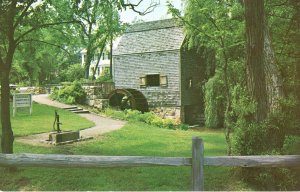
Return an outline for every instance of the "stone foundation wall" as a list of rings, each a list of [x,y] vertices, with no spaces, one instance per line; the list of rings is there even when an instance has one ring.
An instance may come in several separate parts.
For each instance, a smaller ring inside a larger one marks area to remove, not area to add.
[[[181,123],[181,108],[179,107],[157,107],[153,108],[148,109],[153,112],[160,117],[166,119],[172,119],[179,123],[180,121]]]
[[[187,107],[160,107],[150,108],[150,110],[160,117],[166,119],[172,119],[179,123],[181,123],[183,122],[187,124],[192,125],[204,126],[205,121],[204,114],[199,111],[199,107],[195,106],[190,106],[188,110],[184,109]]]

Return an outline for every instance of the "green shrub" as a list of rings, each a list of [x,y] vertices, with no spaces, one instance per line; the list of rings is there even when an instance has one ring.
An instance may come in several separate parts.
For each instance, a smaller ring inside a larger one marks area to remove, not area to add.
[[[225,93],[224,89],[224,83],[222,79],[222,75],[217,70],[216,75],[209,79],[205,85],[205,94],[204,98],[205,106],[205,126],[209,128],[223,128],[224,124],[225,99],[224,94]]]
[[[253,114],[255,110],[255,103],[251,102],[249,98],[242,94],[243,90],[237,89],[239,93],[239,98],[233,98],[233,109],[238,117],[234,126],[233,145],[234,152],[239,155],[277,155],[289,153],[289,149],[295,141],[289,137],[286,136],[290,130],[294,130],[300,125],[295,115],[294,110],[295,102],[292,102],[293,98],[287,98],[282,100],[280,104],[279,110],[271,112],[265,120],[261,122],[253,122]],[[249,169],[241,169],[241,176],[248,181],[258,186],[260,190],[286,190],[295,189],[296,181],[297,181],[293,170],[278,168],[266,169],[268,168],[253,168]]]
[[[125,113],[125,117],[127,120],[140,121],[141,118],[140,117],[142,113],[140,111],[136,110],[126,110]]]
[[[112,108],[107,108],[104,110],[104,114],[107,116],[108,116],[118,119],[122,120],[126,120],[126,114],[122,111],[113,110]]]
[[[144,113],[140,115],[140,121],[144,122],[148,124],[151,124],[151,120],[155,118],[156,115],[152,112],[146,112],[148,113]]]
[[[52,92],[51,97],[52,99],[56,100],[69,104],[73,104],[77,103],[80,104],[84,104],[86,98],[86,94],[80,83],[76,82],[75,82],[70,85],[66,86],[65,85],[62,89],[54,88]]]
[[[111,80],[110,70],[109,68],[105,68],[101,73],[100,75],[96,80],[96,82],[110,82]]]
[[[242,96],[233,102],[233,108],[235,112],[238,116],[237,120],[234,126],[234,149],[237,154],[244,155],[270,154],[275,153],[279,154],[283,153],[283,148],[285,141],[287,133],[292,130],[296,130],[299,126],[299,120],[295,116],[294,109],[296,105],[292,98],[283,99],[280,103],[281,106],[279,108],[283,110],[272,111],[267,118],[262,122],[257,123],[252,121],[252,115],[255,110],[255,104],[249,100],[246,96]],[[240,89],[240,93],[242,92]]]
[[[250,124],[245,121],[240,121],[239,125],[240,127],[236,128],[234,135],[234,148],[235,152],[241,155],[279,155],[285,153],[290,149],[283,147],[295,141],[287,139],[290,138],[285,136],[286,127],[282,125],[285,121],[277,114],[272,114],[268,119],[263,122],[259,123],[250,123]],[[268,168],[252,168],[248,169],[241,169],[241,176],[249,182],[259,187],[259,190],[288,190],[295,189],[297,182],[294,171],[289,169],[275,168],[270,169]]]
[[[129,109],[124,111],[117,111],[110,108],[108,108],[104,110],[104,114],[118,119],[130,121],[137,121],[146,123],[150,125],[156,126],[161,128],[174,129],[178,129],[187,130],[188,128],[188,126],[184,124],[178,124],[175,120],[171,119],[163,119],[158,116],[152,112],[141,113],[141,112],[137,110],[133,110]]]
[[[50,98],[54,100],[58,100],[58,96],[59,88],[57,87],[52,87],[51,89],[51,93]]]
[[[68,67],[68,68],[64,70],[60,73],[60,80],[63,81],[67,81],[71,82],[82,79],[83,77],[84,79],[84,75],[85,75],[83,67],[82,68],[81,64],[74,64],[69,66]]]
[[[262,191],[270,191],[285,190],[283,191],[291,190],[295,190],[297,185],[296,175],[292,170],[285,168],[254,168],[250,167],[252,168],[242,168],[239,170],[237,175],[239,175],[243,178],[244,178],[255,187],[259,190]]]
[[[237,153],[241,155],[256,155],[271,154],[279,152],[283,146],[285,135],[284,130],[269,120],[259,123],[249,123],[246,121],[240,121],[239,127],[236,128],[234,138],[234,148]]]

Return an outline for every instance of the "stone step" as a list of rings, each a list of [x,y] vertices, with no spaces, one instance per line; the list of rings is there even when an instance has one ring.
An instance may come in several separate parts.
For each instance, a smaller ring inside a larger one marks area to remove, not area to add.
[[[69,110],[72,109],[76,109],[78,107],[76,106],[72,106],[68,107],[64,107],[63,109]]]
[[[91,113],[89,111],[82,108],[80,108],[76,106],[72,106],[68,107],[64,108],[64,109],[74,113]]]
[[[91,113],[87,110],[82,110],[84,109],[76,111],[71,111],[74,113]]]
[[[77,111],[84,110],[81,108],[74,108],[72,109],[67,109],[67,110],[72,112]]]

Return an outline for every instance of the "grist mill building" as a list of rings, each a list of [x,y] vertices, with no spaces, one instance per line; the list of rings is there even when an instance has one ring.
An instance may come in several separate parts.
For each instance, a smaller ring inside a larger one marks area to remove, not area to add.
[[[202,90],[200,85],[204,78],[204,61],[203,56],[196,51],[185,48],[185,37],[183,27],[173,19],[168,19],[135,24],[130,27],[123,35],[117,47],[113,53],[113,80],[116,88],[109,96],[111,105],[119,105],[124,97],[130,101],[131,108],[138,109],[142,111],[153,111],[163,117],[168,118],[173,118],[189,124],[200,124],[203,117],[203,99]]]

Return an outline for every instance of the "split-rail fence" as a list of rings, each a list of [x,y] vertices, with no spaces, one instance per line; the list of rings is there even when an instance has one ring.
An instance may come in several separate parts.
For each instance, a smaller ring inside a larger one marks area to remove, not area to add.
[[[204,157],[204,151],[203,140],[198,137],[192,137],[192,157],[160,157],[138,156],[99,156],[77,155],[46,154],[0,154],[0,166],[5,167],[41,167],[64,168],[90,168],[113,167],[163,166],[191,166],[192,174],[192,190],[197,191],[204,191],[204,177],[203,166],[224,166],[247,167],[300,167],[300,155],[268,156],[214,156]]]

